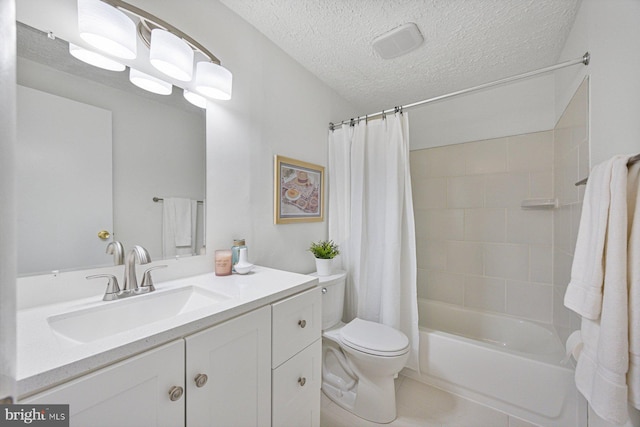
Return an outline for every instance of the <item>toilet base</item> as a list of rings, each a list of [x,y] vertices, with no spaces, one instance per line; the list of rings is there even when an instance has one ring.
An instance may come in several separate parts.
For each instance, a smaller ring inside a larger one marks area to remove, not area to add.
[[[341,407],[349,412],[353,413],[353,406],[355,402],[356,394],[352,391],[344,391],[329,384],[323,382],[321,389],[326,396]]]
[[[368,353],[351,347],[342,342],[341,333],[344,324],[339,324],[335,328],[323,331],[322,389],[327,397],[344,409],[363,419],[377,423],[390,423],[396,419],[395,376],[405,365],[409,355],[407,346],[404,350],[400,349],[389,356]]]
[[[352,390],[342,390],[324,381],[321,388],[324,394],[335,403],[344,409],[357,416],[368,421],[384,424],[389,423],[395,420],[397,416],[396,410],[395,387],[393,377],[383,379],[381,378],[374,382],[364,380],[360,380]]]

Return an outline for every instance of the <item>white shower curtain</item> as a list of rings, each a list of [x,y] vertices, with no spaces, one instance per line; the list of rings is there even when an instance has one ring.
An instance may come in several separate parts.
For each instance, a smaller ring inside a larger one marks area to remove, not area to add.
[[[372,120],[367,123],[363,120],[353,126],[344,126],[331,132],[329,138],[329,238],[339,244],[341,249],[340,264],[348,273],[345,313],[346,321],[356,317],[389,325],[405,333],[410,341],[411,350],[407,367],[418,371],[418,316],[417,309],[415,233],[409,163],[408,114],[393,114],[384,119]]]

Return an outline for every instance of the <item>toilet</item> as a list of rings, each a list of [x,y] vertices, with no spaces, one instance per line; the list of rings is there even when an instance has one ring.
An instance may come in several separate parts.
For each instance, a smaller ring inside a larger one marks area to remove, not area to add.
[[[377,423],[388,423],[396,419],[396,404],[394,379],[407,362],[409,355],[409,340],[403,333],[389,326],[357,318],[346,324],[342,321],[346,276],[346,272],[337,272],[330,276],[317,276],[322,290],[322,328],[323,332],[322,345],[322,391],[335,403],[359,417]]]

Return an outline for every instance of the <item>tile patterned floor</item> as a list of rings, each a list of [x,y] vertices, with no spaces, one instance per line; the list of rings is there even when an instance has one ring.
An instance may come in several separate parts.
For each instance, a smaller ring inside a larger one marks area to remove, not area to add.
[[[397,419],[389,424],[378,424],[367,421],[353,415],[340,407],[322,393],[321,416],[321,427],[373,427],[378,426],[401,427],[536,427],[535,425],[510,417],[503,413],[432,387],[409,378],[401,376],[396,381]]]

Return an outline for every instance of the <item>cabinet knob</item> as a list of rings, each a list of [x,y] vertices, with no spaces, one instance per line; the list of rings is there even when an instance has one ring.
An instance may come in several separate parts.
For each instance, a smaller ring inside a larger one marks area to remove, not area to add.
[[[194,380],[197,387],[200,388],[204,386],[207,382],[208,380],[208,376],[205,374],[198,374],[195,378]]]
[[[180,399],[183,395],[184,391],[182,387],[178,386],[173,386],[169,391],[170,400],[172,401],[176,401]]]
[[[305,328],[307,323],[306,320],[300,320],[298,323],[298,324],[301,328]]]
[[[304,386],[306,383],[306,378],[304,377],[299,377],[298,380],[298,384],[299,382],[300,386]]]

